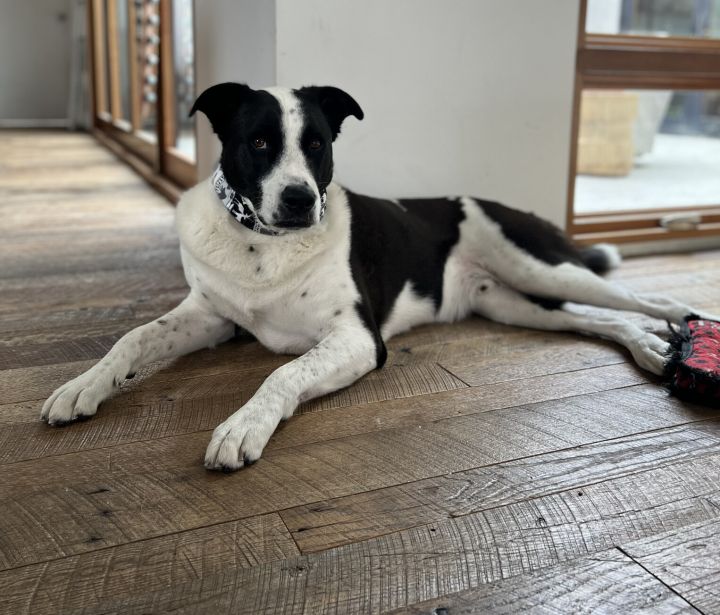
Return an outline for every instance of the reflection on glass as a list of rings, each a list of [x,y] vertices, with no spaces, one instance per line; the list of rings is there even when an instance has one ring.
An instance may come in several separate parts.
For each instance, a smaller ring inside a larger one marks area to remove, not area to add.
[[[720,200],[720,91],[641,91],[585,90],[581,104],[577,156],[577,172],[574,207],[577,214],[647,208],[716,205]]]
[[[154,143],[157,139],[157,96],[159,65],[159,22],[159,2],[152,0],[134,0],[135,4],[136,28],[136,41],[138,72],[140,99],[139,105],[140,109],[139,126],[141,135]]]
[[[177,150],[190,160],[195,160],[195,144],[194,121],[187,117],[194,101],[194,78],[193,15],[193,0],[173,0],[172,5],[173,54],[175,123],[174,145]]]
[[[121,117],[126,120],[130,120],[130,73],[128,13],[128,0],[115,0],[116,12],[118,56],[120,89]]]
[[[720,37],[720,0],[588,0],[587,7],[586,31],[592,33],[615,34],[624,34],[716,38]]]

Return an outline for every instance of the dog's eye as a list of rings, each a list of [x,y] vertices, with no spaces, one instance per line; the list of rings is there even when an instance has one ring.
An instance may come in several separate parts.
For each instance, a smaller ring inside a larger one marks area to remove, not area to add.
[[[309,143],[309,148],[312,150],[317,150],[321,148],[322,147],[322,143],[320,139],[312,139]]]
[[[257,137],[252,140],[252,144],[254,148],[260,150],[267,149],[267,140],[261,137]]]

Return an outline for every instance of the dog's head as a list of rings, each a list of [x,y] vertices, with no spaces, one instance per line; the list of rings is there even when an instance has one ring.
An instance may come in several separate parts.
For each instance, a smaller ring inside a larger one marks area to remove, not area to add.
[[[342,90],[332,87],[304,87],[299,89],[271,88],[264,90],[254,90],[244,84],[224,83],[206,89],[196,100],[190,114],[201,111],[207,116],[222,144],[221,166],[229,185],[238,193],[250,199],[261,222],[272,228],[285,230],[307,228],[320,220],[321,197],[333,177],[332,143],[339,133],[342,122],[350,114],[362,120],[363,112],[355,100]]]

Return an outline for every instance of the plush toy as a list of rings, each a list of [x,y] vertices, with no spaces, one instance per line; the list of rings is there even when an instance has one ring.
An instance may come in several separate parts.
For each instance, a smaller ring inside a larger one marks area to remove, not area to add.
[[[695,315],[689,315],[680,327],[672,330],[670,341],[671,348],[665,370],[670,392],[679,398],[706,405],[720,406],[720,322],[703,319]]]

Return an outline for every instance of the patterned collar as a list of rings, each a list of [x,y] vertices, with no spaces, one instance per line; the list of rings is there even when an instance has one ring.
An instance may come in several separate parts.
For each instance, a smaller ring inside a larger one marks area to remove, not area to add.
[[[250,230],[267,235],[276,236],[284,233],[281,231],[271,229],[261,221],[254,208],[252,201],[243,195],[238,194],[228,183],[219,164],[212,176],[212,183],[215,193],[235,220]],[[324,189],[321,194],[320,220],[325,216],[327,195]]]

